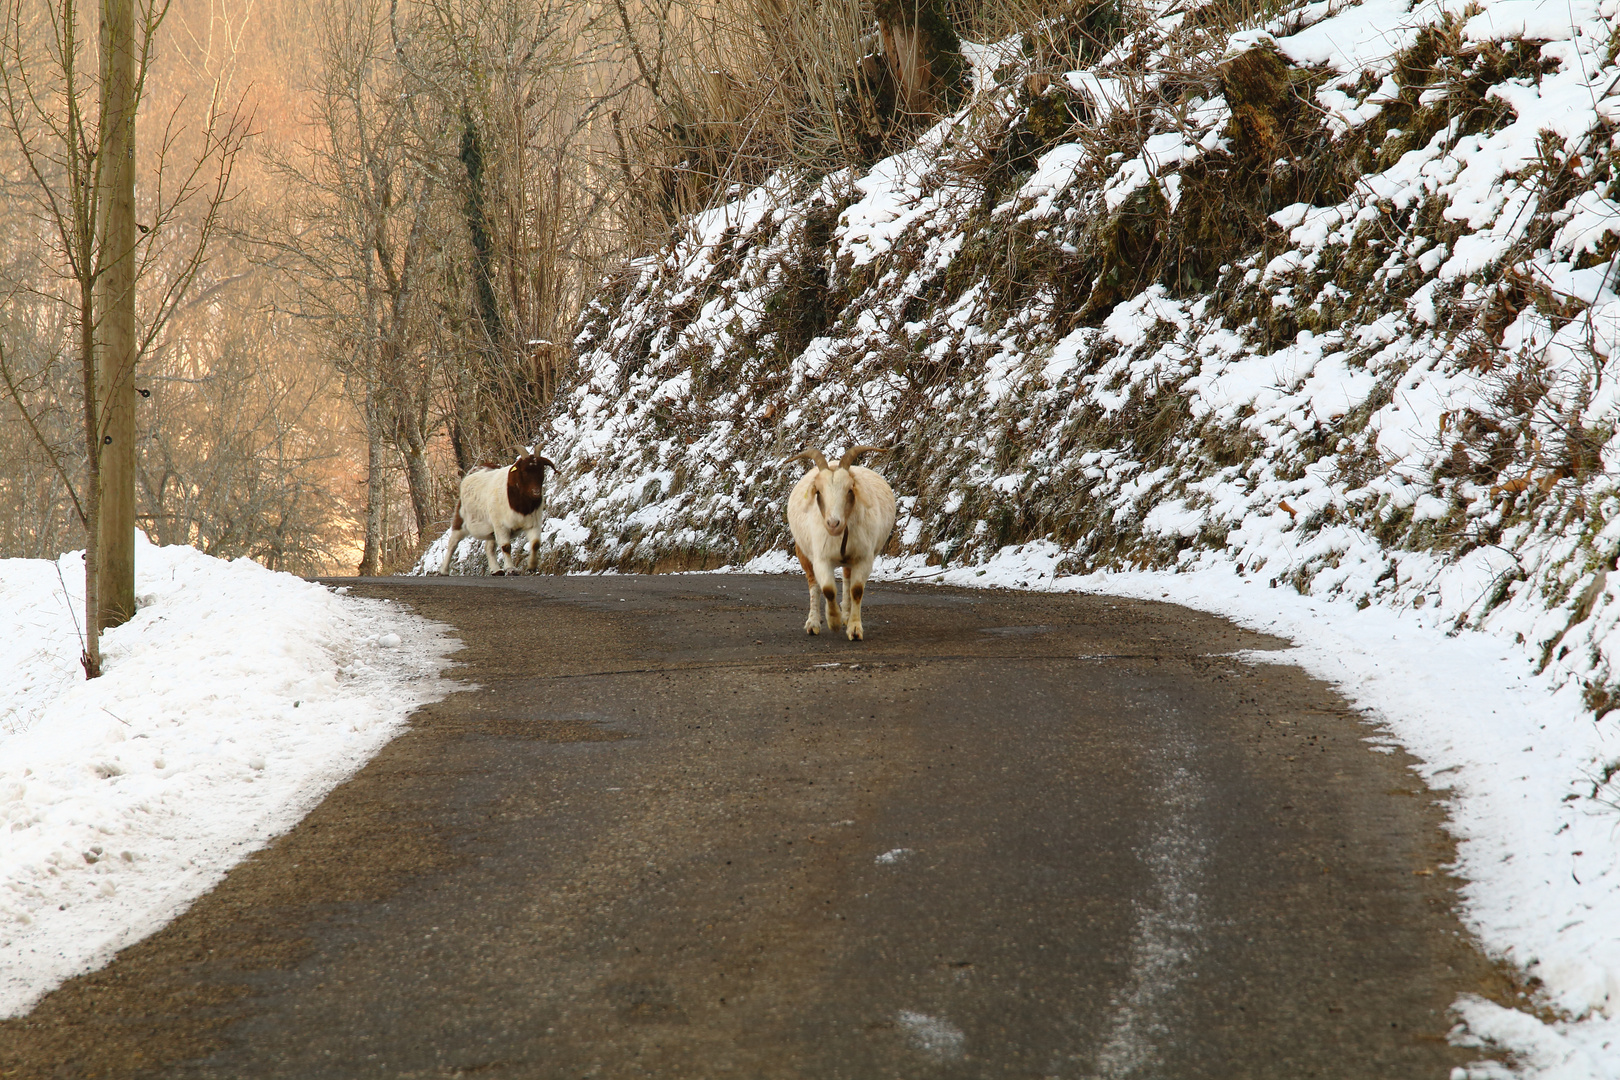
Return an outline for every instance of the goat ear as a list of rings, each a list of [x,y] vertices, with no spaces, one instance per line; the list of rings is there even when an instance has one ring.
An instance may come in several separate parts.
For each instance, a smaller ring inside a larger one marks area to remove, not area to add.
[[[816,449],[808,449],[785,460],[782,464],[786,465],[799,460],[811,460],[820,470],[827,470],[829,466],[823,453]]]
[[[552,460],[542,455],[535,455],[540,463],[544,466],[550,468],[554,473],[557,472],[557,466]]]
[[[848,449],[840,460],[838,468],[846,469],[856,462],[859,457],[865,453],[874,452],[886,452],[893,449],[893,447],[883,447],[868,445],[857,445]]]

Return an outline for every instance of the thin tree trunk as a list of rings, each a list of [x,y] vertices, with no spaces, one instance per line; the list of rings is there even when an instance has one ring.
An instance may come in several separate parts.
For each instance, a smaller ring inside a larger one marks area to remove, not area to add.
[[[404,423],[404,445],[401,449],[406,468],[407,479],[419,539],[425,539],[434,525],[432,518],[432,484],[426,458],[426,440],[420,427],[413,416]]]
[[[493,240],[489,232],[484,176],[484,150],[482,137],[470,109],[463,108],[460,154],[467,175],[468,191],[463,210],[473,249],[474,259],[475,310],[490,345],[494,347],[504,336],[493,280],[495,255]]]
[[[358,571],[359,576],[374,576],[378,574],[380,560],[384,487],[383,457],[384,451],[380,420],[373,392],[367,391],[366,418],[368,441],[368,469],[364,548]]]
[[[450,438],[459,475],[464,475],[471,469],[473,456],[470,450],[467,434],[470,424],[464,423],[462,415],[471,411],[464,403],[462,395],[458,392],[456,404],[456,416],[452,421],[450,429]]]
[[[507,335],[500,314],[494,286],[494,243],[489,233],[484,174],[485,165],[483,139],[470,109],[463,105],[460,156],[467,175],[467,196],[463,204],[463,214],[470,236],[473,258],[474,310],[482,333],[480,375],[480,389],[487,393],[499,367],[499,356]],[[480,431],[480,441],[488,449],[490,431]]]
[[[419,539],[426,539],[434,526],[431,509],[431,478],[423,448],[409,446],[404,456],[407,475]]]
[[[98,447],[101,451],[99,515],[94,537],[100,601],[96,621],[101,628],[120,625],[134,615],[135,443],[136,439],[134,369],[136,341],[134,306],[136,228],[134,206],[135,103],[134,0],[101,0],[101,169],[102,189],[99,200],[98,244],[101,258],[98,375],[103,399]]]
[[[99,646],[98,529],[100,518],[100,429],[95,358],[94,290],[87,277],[81,278],[79,309],[79,357],[83,380],[87,458],[87,478],[84,501],[86,534],[85,559],[85,607],[84,648],[81,660],[87,679],[100,677],[102,665]]]

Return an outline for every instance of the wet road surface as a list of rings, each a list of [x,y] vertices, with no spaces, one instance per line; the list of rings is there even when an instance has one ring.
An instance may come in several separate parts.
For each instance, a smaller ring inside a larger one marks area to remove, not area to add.
[[[1448,1046],[1448,1008],[1459,993],[1505,994],[1501,976],[1469,946],[1455,917],[1439,814],[1401,756],[1370,752],[1366,728],[1332,690],[1293,668],[1232,655],[1283,643],[1165,603],[875,584],[867,596],[865,643],[802,635],[804,585],[797,577],[699,576],[380,580],[354,583],[356,595],[391,597],[457,629],[465,691],[418,712],[411,728],[289,834],[245,863],[171,926],[47,997],[29,1017],[0,1024],[0,1077],[732,1077],[1439,1078],[1475,1055]]]

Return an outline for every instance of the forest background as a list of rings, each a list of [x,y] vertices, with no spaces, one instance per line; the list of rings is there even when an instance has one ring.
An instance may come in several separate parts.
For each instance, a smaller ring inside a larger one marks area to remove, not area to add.
[[[955,48],[955,25],[984,37],[1035,23],[1042,13],[1017,1],[876,15],[853,0],[342,0],[140,0],[138,17],[157,26],[137,125],[140,250],[136,521],[151,538],[304,574],[406,568],[447,523],[460,475],[479,460],[506,458],[544,433],[550,404],[570,375],[570,348],[582,301],[638,254],[666,242],[675,223],[785,163],[825,169],[880,153],[938,107],[961,73],[925,69]],[[23,147],[47,126],[62,68],[62,2],[8,0],[4,57],[14,76],[0,155],[0,348],[13,389],[0,394],[0,557],[46,557],[84,544],[72,493],[85,479],[82,385],[74,370],[75,284],[52,228],[48,193],[59,178],[32,168]],[[910,86],[871,65],[879,50],[924,64]],[[94,5],[76,15],[90,44],[77,63],[94,71]],[[908,23],[911,40],[879,44],[875,28]],[[187,261],[210,228],[200,265]]]

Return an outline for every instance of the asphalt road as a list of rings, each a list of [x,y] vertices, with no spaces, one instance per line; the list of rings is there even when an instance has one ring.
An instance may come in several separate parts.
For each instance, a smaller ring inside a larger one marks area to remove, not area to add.
[[[1332,690],[1292,668],[1233,656],[1282,643],[1164,603],[874,584],[867,598],[865,643],[802,635],[805,588],[797,577],[673,576],[364,581],[355,593],[396,598],[459,630],[467,690],[417,713],[413,726],[291,833],[243,865],[170,927],[51,995],[27,1018],[0,1024],[0,1076],[743,1078],[1067,1077],[1086,1078],[1441,1078],[1472,1055],[1447,1044],[1448,1008],[1462,991],[1501,997],[1512,989],[1469,944],[1456,919],[1439,814],[1400,756],[1369,751],[1366,729]]]

